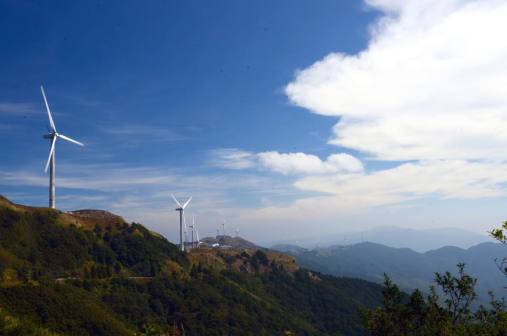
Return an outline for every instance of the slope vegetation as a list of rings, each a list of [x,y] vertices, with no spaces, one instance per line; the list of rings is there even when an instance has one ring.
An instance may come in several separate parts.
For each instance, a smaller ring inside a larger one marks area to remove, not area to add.
[[[376,307],[381,299],[381,288],[377,285],[360,280],[333,277],[310,272],[301,268],[287,255],[259,250],[229,250],[199,249],[185,255],[161,236],[136,223],[128,224],[119,217],[105,212],[89,210],[65,213],[45,208],[32,208],[13,204],[5,199],[0,199],[0,335],[250,335],[363,335],[358,309]]]

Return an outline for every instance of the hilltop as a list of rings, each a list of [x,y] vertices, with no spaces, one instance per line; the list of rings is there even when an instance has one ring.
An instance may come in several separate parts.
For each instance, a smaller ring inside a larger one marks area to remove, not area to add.
[[[11,335],[184,335],[289,335],[362,335],[364,332],[358,310],[377,306],[381,299],[381,286],[361,280],[333,277],[302,269],[290,255],[255,248],[197,249],[187,254],[179,251],[177,247],[158,234],[137,223],[126,223],[120,216],[97,210],[81,210],[69,212],[18,205],[0,197],[0,334]]]
[[[233,237],[226,235],[219,235],[215,237],[205,237],[200,241],[206,245],[212,246],[214,244],[218,244],[222,246],[239,249],[263,249],[263,248],[243,238],[239,237]]]

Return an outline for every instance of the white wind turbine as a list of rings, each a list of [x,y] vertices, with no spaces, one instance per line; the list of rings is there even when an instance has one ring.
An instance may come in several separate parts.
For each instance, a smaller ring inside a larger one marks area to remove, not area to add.
[[[184,244],[187,244],[188,242],[188,228],[186,222],[186,216],[184,213],[183,218],[183,222],[184,238]]]
[[[195,247],[199,247],[200,243],[198,231],[197,227],[195,223],[195,217],[196,216],[192,215],[192,225],[188,226],[191,228],[191,245],[193,249],[194,245]],[[195,236],[196,240],[195,241],[194,238],[194,234],[195,232]],[[194,241],[197,243],[195,245]]]
[[[184,210],[192,199],[192,197],[189,198],[183,205],[177,200],[173,194],[171,194],[171,195],[173,199],[176,203],[178,207],[175,210],[179,212],[180,226],[180,245],[181,251],[185,251],[185,249],[183,239],[183,226]]]
[[[47,163],[45,167],[46,174],[48,169],[50,166],[49,200],[49,208],[55,208],[55,187],[56,172],[55,149],[55,145],[58,138],[74,143],[81,146],[85,146],[83,144],[64,135],[57,132],[50,110],[46,96],[43,87],[41,86],[41,90],[47,111],[49,119],[50,127],[50,133],[43,136],[45,138],[50,140],[50,150],[48,159]]]
[[[194,246],[194,224],[193,226],[194,221],[194,217],[192,214],[193,223],[188,226],[191,232],[191,238],[190,245],[192,249]],[[185,232],[185,238],[188,242],[188,237]],[[185,228],[186,226],[186,221],[185,223]]]
[[[195,231],[196,235],[196,240],[197,244],[196,247],[199,247],[201,243],[199,237],[198,229],[195,223],[195,219],[193,216],[193,227]]]

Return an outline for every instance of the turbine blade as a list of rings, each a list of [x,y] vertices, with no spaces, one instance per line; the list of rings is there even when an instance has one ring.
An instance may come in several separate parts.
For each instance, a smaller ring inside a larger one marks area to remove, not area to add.
[[[52,131],[56,132],[56,128],[51,114],[47,99],[42,85],[40,86],[42,94],[45,104],[48,114],[49,120],[52,130]]]
[[[180,203],[172,193],[171,196],[175,202],[179,207],[183,207],[182,206]]]
[[[76,144],[82,146],[84,146],[84,144],[68,137],[64,135],[58,134],[57,136],[63,139]]]
[[[192,199],[192,197],[191,197],[186,201],[188,202],[185,202],[185,203],[182,207],[184,210],[188,204],[189,204]]]
[[[54,153],[54,150],[57,137],[53,137],[52,143],[51,146],[49,155],[45,168],[45,172],[46,174],[52,157]]]

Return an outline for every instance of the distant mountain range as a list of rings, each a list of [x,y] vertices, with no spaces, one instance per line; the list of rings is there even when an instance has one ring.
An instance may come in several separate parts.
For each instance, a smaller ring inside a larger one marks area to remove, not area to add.
[[[497,297],[507,296],[507,290],[503,287],[507,286],[507,279],[498,269],[495,263],[496,258],[500,259],[507,256],[507,247],[498,243],[483,243],[464,249],[457,247],[448,246],[422,253],[417,252],[407,248],[395,248],[371,242],[365,242],[348,246],[337,246],[310,250],[290,245],[278,245],[271,248],[291,254],[296,258],[302,267],[328,274],[338,276],[355,277],[381,283],[384,272],[402,288],[406,290],[418,288],[426,292],[433,281],[435,272],[456,271],[456,264],[463,261],[466,265],[466,273],[478,278],[477,291],[482,302],[489,302],[488,290],[493,291]]]
[[[351,245],[363,242],[372,242],[392,247],[403,248],[409,248],[418,252],[425,252],[431,250],[437,249],[443,246],[455,246],[463,248],[467,248],[485,242],[492,242],[493,240],[485,234],[481,234],[457,228],[417,229],[413,229],[390,226],[380,226],[368,230],[329,235],[298,240],[292,240],[278,241],[263,245],[267,246],[280,245],[293,245],[311,249],[315,248],[330,247],[336,245]]]

